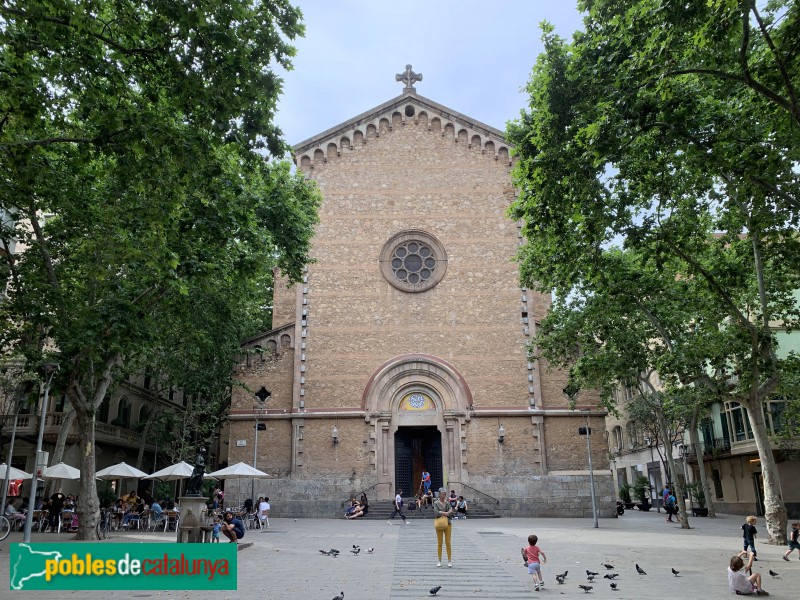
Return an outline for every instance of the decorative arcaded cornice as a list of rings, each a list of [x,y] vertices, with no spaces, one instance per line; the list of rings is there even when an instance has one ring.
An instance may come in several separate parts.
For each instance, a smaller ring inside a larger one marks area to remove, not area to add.
[[[353,148],[357,138],[366,143],[371,132],[379,137],[382,121],[387,121],[389,129],[393,127],[395,115],[399,115],[401,123],[406,124],[410,119],[417,123],[421,114],[426,114],[429,130],[438,127],[442,136],[451,135],[457,142],[460,132],[466,132],[466,143],[471,149],[478,143],[483,152],[491,151],[496,159],[509,160],[511,146],[507,142],[502,131],[459,112],[412,92],[407,92],[378,106],[295,145],[293,149],[298,166],[311,166],[317,161],[326,159],[334,145],[337,155],[344,149],[349,150]]]

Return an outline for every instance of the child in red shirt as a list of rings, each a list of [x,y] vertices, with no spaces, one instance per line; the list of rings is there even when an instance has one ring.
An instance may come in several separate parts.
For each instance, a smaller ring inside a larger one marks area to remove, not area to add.
[[[544,585],[543,578],[541,572],[541,564],[546,563],[546,554],[536,545],[538,541],[538,537],[532,534],[528,538],[528,547],[522,549],[522,554],[528,564],[528,572],[532,575],[535,591],[539,591]]]

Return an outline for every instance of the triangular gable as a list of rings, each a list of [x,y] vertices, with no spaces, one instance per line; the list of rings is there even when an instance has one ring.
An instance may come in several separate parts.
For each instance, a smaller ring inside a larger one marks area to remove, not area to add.
[[[294,146],[295,163],[302,168],[312,168],[332,155],[340,155],[343,149],[352,150],[356,144],[364,144],[372,136],[379,137],[382,123],[391,130],[395,123],[405,124],[410,120],[417,124],[420,118],[426,117],[429,131],[437,131],[444,137],[451,137],[456,144],[461,141],[471,148],[479,147],[485,153],[494,154],[494,159],[510,165],[510,146],[505,140],[503,132],[497,129],[412,92],[407,92],[353,118],[299,143]]]

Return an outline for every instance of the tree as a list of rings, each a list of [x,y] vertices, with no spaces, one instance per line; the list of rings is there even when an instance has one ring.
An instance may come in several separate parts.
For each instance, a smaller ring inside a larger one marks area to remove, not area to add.
[[[157,0],[77,4],[60,0],[9,1],[0,8],[0,209],[20,217],[3,239],[17,239],[27,250],[5,257],[9,300],[2,305],[4,341],[37,365],[44,345],[57,348],[61,365],[58,383],[68,394],[81,436],[80,538],[92,539],[99,506],[94,479],[94,418],[111,385],[133,366],[140,365],[172,348],[191,356],[190,367],[230,377],[233,341],[257,302],[273,266],[297,281],[306,261],[319,198],[313,187],[279,160],[286,148],[272,121],[281,84],[273,66],[290,67],[291,40],[302,33],[299,11],[283,0],[261,3],[201,0],[190,5]],[[169,368],[164,377],[177,382],[182,374]],[[192,344],[175,345],[178,331]]]
[[[681,278],[695,283],[697,291],[712,310],[703,312],[710,320],[708,353],[690,382],[706,386],[719,399],[741,402],[750,419],[764,475],[766,520],[771,541],[785,542],[786,516],[762,405],[776,390],[790,365],[777,355],[773,323],[795,328],[800,314],[793,292],[799,287],[800,253],[797,234],[800,181],[797,173],[799,116],[795,88],[800,69],[797,44],[800,10],[795,3],[776,1],[761,9],[753,1],[692,3],[648,0],[598,0],[579,4],[587,13],[584,32],[577,32],[569,45],[545,25],[545,53],[538,59],[529,84],[530,106],[507,131],[519,157],[513,178],[521,191],[510,214],[525,221],[527,242],[520,252],[522,283],[568,297],[581,283],[601,276],[606,249],[615,241],[650,258],[655,271],[672,260]]]

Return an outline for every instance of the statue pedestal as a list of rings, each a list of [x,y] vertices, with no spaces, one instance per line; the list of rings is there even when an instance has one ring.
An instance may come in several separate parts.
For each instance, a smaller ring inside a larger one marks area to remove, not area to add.
[[[176,534],[176,542],[181,543],[185,537],[189,543],[200,543],[203,539],[201,528],[204,524],[203,514],[206,509],[207,498],[202,496],[197,497],[191,496],[184,496],[179,498],[180,508],[180,516]]]

